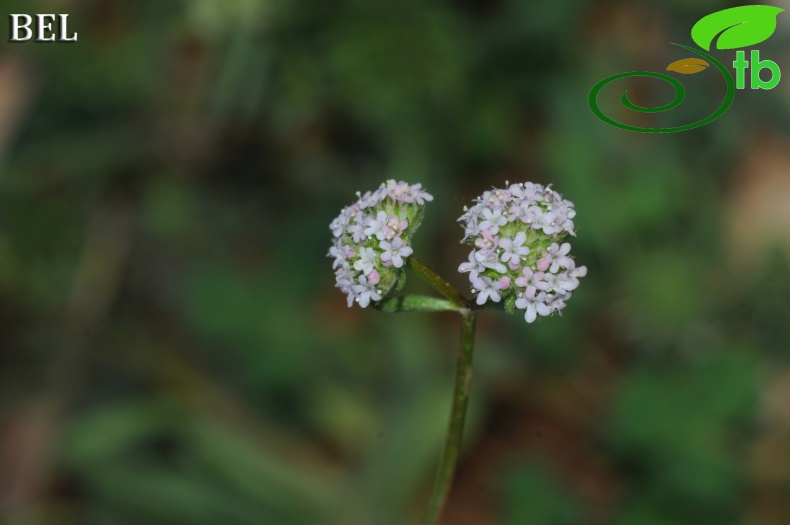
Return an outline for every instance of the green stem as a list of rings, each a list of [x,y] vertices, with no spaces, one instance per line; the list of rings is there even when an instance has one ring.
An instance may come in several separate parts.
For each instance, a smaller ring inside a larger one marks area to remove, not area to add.
[[[443,508],[447,499],[454,476],[458,459],[469,395],[469,390],[472,373],[472,365],[476,316],[474,312],[465,309],[462,314],[461,348],[458,356],[450,421],[444,451],[426,513],[423,520],[423,525],[433,525],[437,524]]]
[[[383,312],[390,313],[450,311],[459,312],[463,310],[449,300],[443,298],[413,295],[408,295],[389,298],[372,304],[373,307]]]
[[[462,316],[461,345],[458,357],[449,426],[446,438],[444,451],[438,471],[426,513],[423,519],[423,525],[437,525],[448,496],[453,480],[459,455],[469,395],[469,388],[471,380],[476,316],[472,302],[453,286],[415,257],[411,256],[407,260],[407,266],[421,278],[457,307]]]
[[[460,308],[469,308],[470,302],[462,293],[423,263],[411,255],[407,260],[406,265],[410,269],[442,295],[451,301]]]

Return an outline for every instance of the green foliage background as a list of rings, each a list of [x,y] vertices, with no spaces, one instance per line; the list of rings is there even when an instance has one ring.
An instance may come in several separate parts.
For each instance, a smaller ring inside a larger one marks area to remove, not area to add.
[[[790,200],[742,207],[740,197],[760,182],[761,166],[790,177],[787,89],[738,93],[732,108],[713,124],[685,133],[647,137],[606,126],[587,107],[587,92],[601,77],[637,69],[660,71],[682,55],[669,41],[690,43],[689,28],[703,15],[728,6],[717,2],[450,0],[392,1],[170,0],[5,1],[4,13],[68,12],[78,44],[2,43],[0,57],[0,224],[0,522],[11,524],[391,525],[417,522],[425,503],[446,427],[459,319],[451,314],[397,315],[346,307],[326,258],[330,221],[355,195],[391,178],[423,183],[436,197],[414,242],[419,256],[463,288],[467,283],[454,269],[467,257],[455,221],[470,198],[507,180],[549,183],[576,204],[578,229],[573,251],[590,272],[562,315],[528,325],[519,317],[491,311],[480,319],[471,411],[458,478],[443,523],[455,525],[546,525],[790,524],[790,278],[786,250],[790,221],[761,221]],[[688,100],[664,122],[690,121],[717,104],[724,88],[713,74],[687,81]],[[761,46],[762,56],[787,65],[786,19],[779,15],[779,32]],[[672,97],[645,84],[634,87],[643,104]],[[733,52],[717,52],[725,64]]]

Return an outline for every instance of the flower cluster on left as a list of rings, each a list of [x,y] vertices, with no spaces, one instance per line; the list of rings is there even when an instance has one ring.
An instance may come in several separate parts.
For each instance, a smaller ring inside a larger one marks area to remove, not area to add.
[[[327,256],[334,258],[333,266],[336,278],[336,285],[347,297],[349,308],[356,301],[363,309],[373,301],[379,301],[393,289],[404,281],[404,263],[413,251],[410,245],[411,237],[421,222],[426,202],[433,200],[433,196],[423,190],[421,184],[410,185],[402,181],[388,180],[373,192],[369,191],[364,194],[357,193],[358,200],[350,206],[345,207],[330,225],[334,240]]]

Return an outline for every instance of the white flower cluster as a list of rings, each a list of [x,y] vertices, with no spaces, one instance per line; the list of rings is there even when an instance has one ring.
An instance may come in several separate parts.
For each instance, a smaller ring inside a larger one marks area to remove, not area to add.
[[[574,236],[574,205],[548,186],[532,183],[511,184],[505,189],[494,189],[477,198],[475,205],[467,209],[459,219],[465,230],[463,242],[474,246],[467,261],[459,266],[459,271],[468,273],[477,304],[481,305],[488,301],[498,302],[504,299],[506,309],[512,312],[517,308],[525,311],[525,320],[531,324],[539,315],[546,316],[561,310],[579,284],[579,278],[587,274],[586,266],[577,267],[569,255],[571,244],[561,242],[569,235]]]
[[[336,277],[336,286],[347,296],[349,308],[356,301],[363,309],[372,301],[381,300],[396,284],[407,257],[413,252],[408,242],[422,219],[425,202],[434,200],[432,196],[423,190],[421,184],[410,185],[402,181],[388,180],[373,192],[357,193],[358,201],[344,208],[330,225],[334,240],[328,256],[334,258],[333,267]]]

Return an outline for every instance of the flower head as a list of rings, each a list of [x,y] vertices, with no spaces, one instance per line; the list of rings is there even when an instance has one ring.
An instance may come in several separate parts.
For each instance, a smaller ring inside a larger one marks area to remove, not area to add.
[[[362,307],[367,307],[371,301],[379,301],[402,280],[405,261],[413,252],[409,243],[423,216],[425,202],[430,201],[434,198],[422,188],[421,184],[410,185],[402,181],[388,180],[373,192],[357,193],[357,201],[343,209],[329,226],[333,236],[333,243],[329,250],[328,256],[333,259],[337,287],[347,296],[349,306],[356,302]]]
[[[579,284],[579,278],[586,275],[586,266],[577,267],[570,254],[571,246],[565,239],[575,235],[573,219],[575,215],[574,205],[548,186],[532,183],[523,183],[484,192],[459,219],[465,232],[462,242],[472,246],[468,261],[459,267],[459,271],[468,273],[477,304],[504,301],[506,309],[511,312],[521,309],[527,322],[531,323],[539,316],[548,316],[563,309],[567,300]]]

